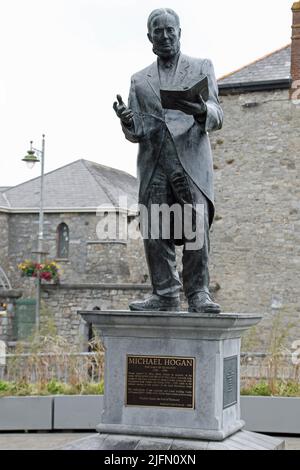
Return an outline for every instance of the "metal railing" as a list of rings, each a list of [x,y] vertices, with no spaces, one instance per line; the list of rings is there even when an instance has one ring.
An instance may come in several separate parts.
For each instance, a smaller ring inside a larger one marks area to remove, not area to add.
[[[84,352],[82,353],[36,353],[8,354],[0,357],[0,364],[3,364],[5,358],[5,365],[0,366],[0,380],[12,382],[26,382],[31,383],[48,382],[52,380],[56,380],[65,383],[69,383],[100,382],[104,377],[104,353]]]
[[[29,383],[48,382],[54,379],[66,383],[93,382],[100,382],[104,377],[104,361],[105,357],[104,352],[83,352],[81,353],[31,353],[13,354],[9,353],[3,356],[0,355],[0,380],[4,380],[12,382],[18,382],[25,381]],[[300,365],[293,364],[291,354],[281,354],[277,358],[265,353],[241,353],[241,379],[253,378],[254,379],[267,379],[271,377],[287,380],[292,379],[300,382]]]
[[[276,354],[271,354],[260,352],[256,352],[254,353],[241,353],[241,379],[271,379],[294,380],[300,383],[300,364],[293,363],[293,357],[291,352],[283,352]]]

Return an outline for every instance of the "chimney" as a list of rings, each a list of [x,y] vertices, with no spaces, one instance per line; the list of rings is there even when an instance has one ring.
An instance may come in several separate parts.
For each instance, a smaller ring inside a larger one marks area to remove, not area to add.
[[[291,57],[291,77],[292,81],[291,98],[293,98],[297,95],[296,100],[300,95],[300,35],[300,0],[294,2],[292,8],[293,15],[292,32]]]

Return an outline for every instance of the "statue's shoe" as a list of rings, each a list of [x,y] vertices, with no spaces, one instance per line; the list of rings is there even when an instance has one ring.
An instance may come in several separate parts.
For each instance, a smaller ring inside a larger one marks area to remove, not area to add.
[[[154,295],[149,297],[144,300],[139,300],[129,303],[129,307],[131,311],[180,311],[180,302],[179,297],[164,297],[152,294]]]
[[[194,313],[208,313],[217,314],[221,313],[221,310],[220,305],[216,303],[211,299],[210,294],[208,290],[203,290],[201,291],[196,293],[195,295],[188,299],[189,306],[188,311]]]

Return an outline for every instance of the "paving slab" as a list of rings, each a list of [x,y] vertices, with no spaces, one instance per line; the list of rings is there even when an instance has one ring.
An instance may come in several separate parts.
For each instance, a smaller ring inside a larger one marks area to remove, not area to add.
[[[89,439],[90,450],[96,450],[99,446],[99,435],[96,433],[60,432],[18,433],[14,433],[0,432],[0,450],[52,450],[61,448],[78,441]],[[290,436],[280,435],[275,438],[285,441],[286,446],[286,450],[300,450],[300,436]],[[214,446],[219,449],[228,450],[227,446],[221,443],[215,442],[214,444],[201,441],[200,450],[210,449]],[[186,440],[176,440],[176,442],[172,441],[171,450],[188,450]],[[259,434],[264,442],[268,444],[273,442],[274,436],[265,435]],[[140,450],[146,450],[143,443],[139,442],[138,446],[143,446],[142,448],[136,447]],[[157,439],[150,439],[157,445]],[[152,449],[150,450],[156,450],[156,447]],[[236,448],[240,448],[237,444]],[[234,446],[232,441],[231,446]]]
[[[168,443],[170,450],[282,450],[286,447],[284,440],[274,437],[269,441],[267,447],[265,441],[260,437],[261,435],[249,432],[239,431],[234,435],[225,439],[221,442],[213,441],[206,441],[195,439],[174,439]],[[155,440],[144,436],[125,435],[115,434],[108,435],[98,434],[98,448],[97,445],[97,438],[94,436],[75,441],[61,448],[61,450],[90,450],[90,440],[98,450],[135,450],[143,448],[143,450],[153,450],[153,443],[160,444],[166,449],[166,439],[157,437]],[[272,441],[272,446],[270,445]]]

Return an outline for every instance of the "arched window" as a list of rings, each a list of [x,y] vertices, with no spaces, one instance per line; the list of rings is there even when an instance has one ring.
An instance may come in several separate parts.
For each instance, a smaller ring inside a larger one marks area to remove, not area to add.
[[[57,257],[59,258],[63,258],[65,259],[69,257],[69,230],[68,226],[64,223],[61,223],[57,228]]]

